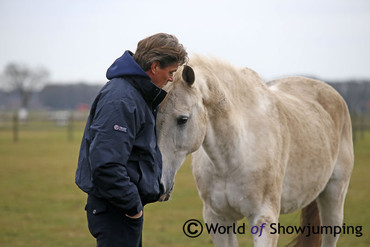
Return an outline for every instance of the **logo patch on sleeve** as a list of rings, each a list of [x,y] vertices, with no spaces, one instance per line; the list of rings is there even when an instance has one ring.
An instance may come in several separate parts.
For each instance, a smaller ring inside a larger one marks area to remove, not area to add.
[[[124,132],[126,133],[127,132],[127,128],[117,125],[115,125],[114,124],[113,129],[117,131]]]

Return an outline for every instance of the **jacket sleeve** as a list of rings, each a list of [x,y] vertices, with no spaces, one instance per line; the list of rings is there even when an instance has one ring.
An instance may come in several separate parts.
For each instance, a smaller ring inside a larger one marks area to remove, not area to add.
[[[103,105],[98,107],[90,128],[92,138],[89,151],[90,155],[89,163],[91,167],[93,184],[98,193],[110,202],[120,208],[129,215],[134,215],[138,213],[142,210],[142,205],[139,193],[135,184],[131,182],[126,167],[127,162],[133,147],[137,129],[136,112],[136,108],[128,102],[120,100],[108,102]]]

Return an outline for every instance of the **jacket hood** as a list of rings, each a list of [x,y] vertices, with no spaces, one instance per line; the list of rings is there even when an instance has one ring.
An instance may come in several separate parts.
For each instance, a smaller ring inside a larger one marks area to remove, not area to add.
[[[163,90],[155,85],[147,74],[136,62],[132,57],[133,53],[127,50],[122,56],[115,60],[115,62],[108,68],[106,76],[110,80],[121,77],[127,76],[134,77],[127,81],[139,91],[142,95],[144,99],[152,109],[156,108],[165,97],[167,93]]]
[[[135,76],[150,78],[146,73],[136,62],[132,57],[133,53],[130,51],[125,51],[125,52],[121,57],[117,58],[113,64],[108,68],[106,75],[107,79],[111,80],[111,79],[120,77],[125,76]]]

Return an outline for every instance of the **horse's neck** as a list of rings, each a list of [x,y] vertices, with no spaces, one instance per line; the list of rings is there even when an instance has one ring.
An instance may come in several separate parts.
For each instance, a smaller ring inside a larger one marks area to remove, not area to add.
[[[239,153],[240,149],[245,147],[240,144],[249,145],[245,141],[239,142],[243,140],[253,139],[253,133],[247,129],[251,121],[255,120],[259,115],[263,115],[271,103],[271,93],[267,87],[260,78],[253,75],[247,75],[245,81],[236,85],[225,85],[217,87],[217,85],[212,85],[212,87],[208,87],[209,92],[206,94],[214,97],[208,101],[204,100],[207,110],[208,119],[207,134],[203,146],[213,162],[220,172],[231,170],[240,164],[234,157]]]
[[[222,71],[225,75],[221,78],[214,77],[202,78],[200,89],[205,97],[204,102],[207,107],[208,112],[222,113],[223,115],[230,111],[243,111],[238,113],[245,115],[244,109],[248,109],[249,112],[253,112],[253,108],[259,108],[260,106],[271,98],[271,92],[257,73],[252,70],[246,68],[239,71],[233,70],[228,75],[227,71]]]

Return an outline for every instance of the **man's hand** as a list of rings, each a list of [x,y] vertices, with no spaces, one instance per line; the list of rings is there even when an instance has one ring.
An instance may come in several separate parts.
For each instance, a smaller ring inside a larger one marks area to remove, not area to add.
[[[141,209],[141,211],[139,213],[133,216],[130,216],[126,214],[127,217],[129,218],[136,219],[141,217],[143,213]]]

